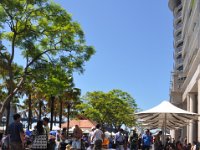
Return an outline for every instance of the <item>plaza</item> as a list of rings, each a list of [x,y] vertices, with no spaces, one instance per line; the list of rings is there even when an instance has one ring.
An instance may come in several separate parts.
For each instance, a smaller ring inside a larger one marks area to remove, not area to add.
[[[42,149],[47,149],[50,141],[53,149],[57,149],[67,143],[68,148],[82,149],[97,147],[126,149],[130,148],[147,149],[166,148],[164,149],[177,148],[182,145],[189,149],[198,145],[200,139],[200,104],[200,0],[182,0],[152,1],[141,2],[129,0],[125,2],[112,0],[91,1],[67,2],[60,0],[53,2],[49,0],[36,0],[32,1],[20,0],[1,0],[0,5],[0,99],[0,110],[2,143],[11,143],[12,150],[17,147],[24,146],[37,149],[40,142],[39,137],[43,139]],[[163,107],[162,111],[156,111],[141,115],[145,122],[139,125],[136,117],[137,113],[163,100],[167,100],[168,104]],[[158,129],[163,131],[162,138],[160,133],[153,134],[152,129]],[[172,112],[172,104],[183,110]],[[98,123],[98,128],[93,132],[100,136],[89,135]],[[96,59],[87,64],[94,54]],[[80,119],[93,120],[91,124]],[[173,37],[172,48],[168,44]],[[86,71],[84,78],[79,77]],[[74,120],[74,125],[69,123]],[[106,132],[108,137],[103,137]],[[171,112],[164,108],[170,108]],[[11,142],[7,141],[11,136]],[[170,84],[167,76],[170,77]],[[73,131],[77,127],[76,133]]]

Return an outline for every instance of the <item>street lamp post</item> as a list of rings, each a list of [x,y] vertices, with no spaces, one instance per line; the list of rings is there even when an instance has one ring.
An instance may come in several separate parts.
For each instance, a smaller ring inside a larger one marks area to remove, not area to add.
[[[5,116],[3,116],[1,122],[2,120],[3,128],[3,135],[5,130],[4,128],[6,121],[7,121]]]

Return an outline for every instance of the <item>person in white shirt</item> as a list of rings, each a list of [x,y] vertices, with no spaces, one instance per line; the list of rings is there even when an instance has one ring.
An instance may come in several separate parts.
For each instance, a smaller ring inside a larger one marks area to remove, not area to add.
[[[124,141],[125,139],[123,133],[123,129],[119,129],[115,136],[116,150],[124,150]]]
[[[95,127],[92,127],[91,130],[91,132],[90,132],[88,137],[90,146],[90,147],[88,148],[93,149],[94,145],[94,141],[92,141],[93,135],[94,135]]]
[[[48,137],[49,140],[50,129],[48,125],[49,121],[50,120],[46,117],[44,118],[43,119],[43,125],[45,130],[46,130]]]
[[[100,126],[101,128],[100,124],[97,124],[96,126],[96,130],[95,130],[93,135],[92,140],[94,143],[94,150],[101,150],[102,146],[102,143],[104,136],[103,132],[100,130]]]

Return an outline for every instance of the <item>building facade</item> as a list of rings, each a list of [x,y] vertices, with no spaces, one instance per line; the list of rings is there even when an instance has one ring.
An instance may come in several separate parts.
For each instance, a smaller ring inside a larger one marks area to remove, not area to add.
[[[200,114],[200,0],[169,0],[169,7],[173,14],[174,18],[173,24],[174,30],[173,34],[174,38],[174,64],[173,68],[171,85],[170,94],[170,102],[179,107],[188,111],[193,112]],[[186,126],[173,132],[173,136],[177,139],[181,137],[182,139],[187,138],[188,142],[192,143],[194,141],[200,141],[200,117],[198,121],[192,121]]]

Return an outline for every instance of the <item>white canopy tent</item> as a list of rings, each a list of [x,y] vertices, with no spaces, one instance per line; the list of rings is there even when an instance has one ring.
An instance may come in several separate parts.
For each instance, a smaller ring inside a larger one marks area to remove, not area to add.
[[[184,126],[189,123],[190,120],[197,120],[199,115],[195,113],[190,112],[179,108],[167,101],[163,101],[158,105],[148,110],[140,112],[135,114],[137,118],[142,124],[143,125],[147,126],[152,129],[158,128],[162,128],[164,131],[164,133],[166,133],[166,129],[176,129],[181,127]],[[164,137],[162,138],[165,138],[165,134]]]

